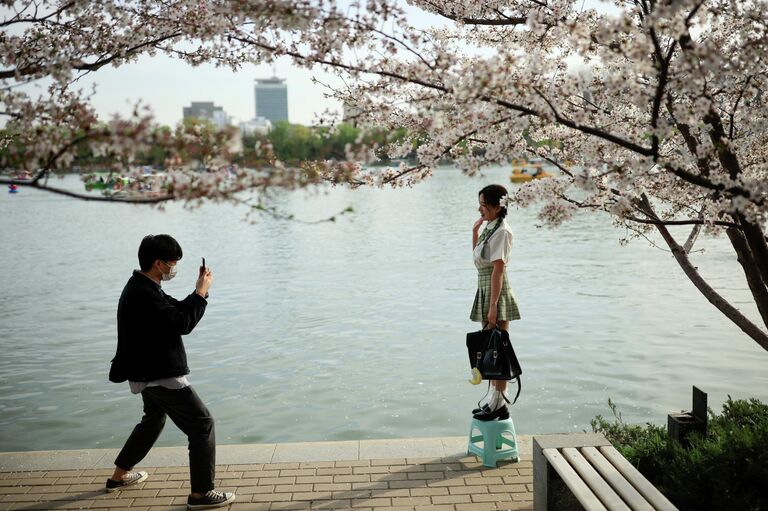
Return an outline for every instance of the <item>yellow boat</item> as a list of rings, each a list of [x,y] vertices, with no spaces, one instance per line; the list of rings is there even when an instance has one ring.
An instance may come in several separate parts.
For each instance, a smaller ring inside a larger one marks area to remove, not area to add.
[[[513,169],[522,169],[527,165],[530,163],[525,159],[523,158],[521,159],[514,159],[511,161],[511,165]]]
[[[521,169],[513,168],[512,174],[510,177],[510,181],[513,183],[522,183],[530,181],[534,179],[540,179],[553,176],[542,169],[541,165],[535,165],[534,167],[535,171],[532,173],[528,173],[525,168]]]

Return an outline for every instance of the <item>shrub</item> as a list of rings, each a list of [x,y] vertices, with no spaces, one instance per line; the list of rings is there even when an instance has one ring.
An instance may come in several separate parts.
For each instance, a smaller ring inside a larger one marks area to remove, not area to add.
[[[666,429],[650,423],[643,426],[625,424],[614,403],[608,402],[616,420],[611,422],[599,415],[591,421],[592,431],[603,433],[611,443],[681,510],[768,511],[768,406],[755,399],[733,401],[729,395],[721,415],[715,415],[710,409],[707,435],[692,434],[689,438],[691,446],[687,449],[668,437]]]

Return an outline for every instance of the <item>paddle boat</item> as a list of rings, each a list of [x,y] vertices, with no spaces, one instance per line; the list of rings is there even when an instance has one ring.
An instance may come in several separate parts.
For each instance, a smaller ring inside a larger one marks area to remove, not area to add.
[[[531,173],[527,172],[525,168],[519,169],[514,167],[512,173],[509,180],[513,183],[522,183],[530,181],[534,179],[540,179],[553,176],[551,174],[543,170],[542,165],[534,165],[535,170]]]
[[[97,190],[119,190],[130,184],[130,179],[115,174],[107,173],[95,173],[84,176],[84,186],[86,191]]]
[[[511,161],[511,165],[513,169],[517,169],[522,170],[525,166],[529,164],[528,159],[527,161],[524,157],[520,159],[516,158]]]

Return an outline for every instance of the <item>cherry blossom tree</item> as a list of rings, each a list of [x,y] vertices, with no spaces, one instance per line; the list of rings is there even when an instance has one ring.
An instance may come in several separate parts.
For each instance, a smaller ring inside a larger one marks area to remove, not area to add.
[[[78,77],[109,65],[121,65],[143,54],[166,53],[191,63],[213,62],[234,68],[287,56],[300,66],[332,69],[343,78],[344,87],[329,87],[329,92],[358,111],[358,124],[393,130],[406,126],[411,136],[385,147],[390,158],[408,153],[418,137],[418,164],[371,171],[358,163],[374,158],[376,148],[360,143],[348,147],[349,162],[309,162],[292,169],[274,160],[268,169],[240,172],[235,180],[213,179],[203,183],[190,173],[168,198],[227,197],[240,190],[299,186],[326,181],[350,185],[409,185],[428,177],[442,159],[451,158],[467,174],[523,154],[544,159],[561,170],[559,176],[522,185],[509,199],[512,206],[538,205],[543,222],[557,227],[579,210],[603,213],[638,236],[658,232],[689,279],[716,308],[762,347],[768,351],[768,245],[765,237],[768,132],[765,90],[768,53],[767,0],[617,0],[613,14],[583,8],[583,0],[410,0],[410,5],[431,15],[433,26],[414,28],[409,23],[405,4],[392,0],[338,3],[330,0],[196,1],[187,0],[104,2],[5,2],[13,12],[3,21],[1,98],[12,139],[33,148],[26,165],[37,172],[31,184],[39,187],[47,175],[71,162],[72,144],[87,142],[116,153],[144,143],[151,124],[142,116],[99,124],[84,92],[76,90]],[[728,236],[763,323],[761,327],[717,293],[688,258],[701,231]],[[16,85],[50,79],[48,94],[42,98],[28,97]]]

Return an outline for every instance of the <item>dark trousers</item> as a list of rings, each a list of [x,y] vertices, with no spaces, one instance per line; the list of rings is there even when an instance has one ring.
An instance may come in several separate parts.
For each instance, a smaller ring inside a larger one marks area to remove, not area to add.
[[[176,426],[188,436],[191,489],[192,493],[204,493],[214,488],[215,464],[215,435],[213,418],[192,387],[174,390],[158,386],[147,387],[142,393],[144,408],[144,417],[135,427],[115,461],[115,466],[129,471],[145,457],[159,436],[164,426],[166,415],[170,417]]]

